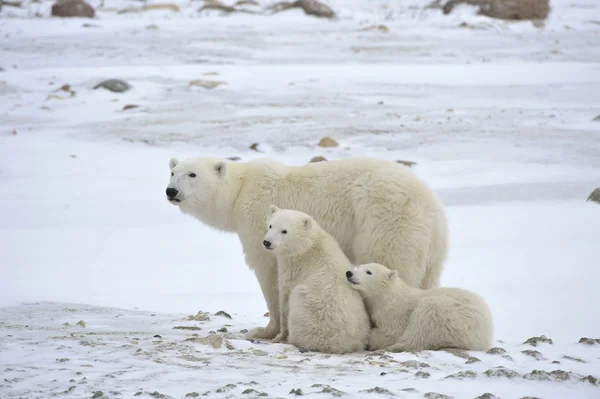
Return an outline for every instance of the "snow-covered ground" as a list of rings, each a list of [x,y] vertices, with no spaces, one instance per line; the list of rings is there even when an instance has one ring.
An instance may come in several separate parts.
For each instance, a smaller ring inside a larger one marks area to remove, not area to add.
[[[3,6],[0,17],[0,398],[99,397],[194,397],[193,392],[215,398],[288,397],[292,388],[310,396],[438,398],[429,392],[470,399],[488,392],[502,398],[600,398],[600,375],[600,346],[577,343],[583,337],[600,338],[599,302],[600,206],[584,200],[600,183],[600,121],[592,121],[600,112],[600,4],[595,0],[552,0],[553,13],[542,28],[527,22],[512,23],[476,16],[471,7],[461,6],[451,15],[413,7],[418,1],[329,1],[340,17],[337,21],[320,20],[293,10],[270,16],[197,12],[203,2],[178,2],[181,11],[145,11],[119,14],[115,11],[143,2],[106,0],[94,20],[48,18],[51,2],[45,0],[19,9]],[[339,356],[300,352],[292,346],[244,340],[242,330],[266,324],[264,301],[235,236],[216,232],[183,215],[164,199],[170,157],[210,155],[250,159],[268,155],[298,165],[319,154],[334,159],[357,155],[416,161],[415,171],[438,192],[448,207],[452,248],[441,283],[473,289],[485,296],[494,311],[496,330],[495,353],[431,352],[377,355],[367,353]],[[92,87],[107,78],[125,79],[134,87],[126,93],[113,93]],[[315,146],[323,135],[339,140],[339,148],[323,149]],[[212,90],[188,84],[198,79],[225,82]],[[554,341],[533,347],[523,341],[543,334]],[[75,95],[57,88],[68,83]],[[233,317],[214,316],[221,309]],[[248,149],[255,142],[260,152]]]

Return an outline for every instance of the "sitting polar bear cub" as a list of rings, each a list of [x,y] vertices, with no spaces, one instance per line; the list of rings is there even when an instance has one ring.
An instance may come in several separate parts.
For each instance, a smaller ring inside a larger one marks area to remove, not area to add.
[[[273,252],[277,258],[281,332],[273,341],[278,342],[288,342],[302,349],[331,353],[343,353],[361,351],[366,349],[370,326],[370,322],[361,295],[347,284],[345,274],[352,266],[334,238],[326,232],[307,214],[293,210],[282,210],[272,205],[268,208],[268,232],[264,238],[263,245],[265,249]]]
[[[273,339],[280,331],[278,310],[277,267],[275,256],[263,249],[261,243],[266,232],[265,217],[269,205],[274,204],[281,208],[290,208],[307,213],[335,238],[346,255],[355,264],[378,262],[396,270],[407,284],[424,289],[438,286],[447,250],[447,227],[444,207],[437,197],[425,183],[408,168],[393,162],[370,158],[358,158],[321,162],[298,166],[289,166],[271,159],[259,159],[244,163],[215,158],[193,158],[180,162],[174,158],[170,160],[170,181],[166,189],[166,198],[183,212],[218,230],[236,233],[241,241],[247,264],[255,272],[266,302],[271,318],[266,328],[259,327],[249,332],[248,337],[258,339]]]
[[[491,311],[483,298],[472,292],[457,288],[437,288],[425,290],[410,287],[400,279],[397,272],[379,264],[372,263],[359,266],[345,273],[350,284],[362,294],[369,314],[376,327],[371,330],[369,345],[370,350],[384,349],[393,352],[429,350],[436,350],[444,348],[453,348],[469,350],[488,350],[492,344],[493,327]]]

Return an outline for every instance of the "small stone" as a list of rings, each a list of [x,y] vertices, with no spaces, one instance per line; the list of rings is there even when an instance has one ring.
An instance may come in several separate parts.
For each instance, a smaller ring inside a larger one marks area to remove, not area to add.
[[[592,384],[593,385],[599,385],[598,382],[597,378],[594,377],[590,375],[584,377],[580,380],[583,382],[588,382]]]
[[[379,31],[383,33],[387,33],[389,32],[389,28],[385,25],[371,25],[360,30],[363,31],[371,31],[375,30]]]
[[[405,389],[401,389],[401,391],[406,392],[414,393],[418,391],[414,388],[403,388]]]
[[[314,156],[309,162],[309,163],[324,162],[328,161],[325,157],[321,156]]]
[[[143,392],[139,391],[135,393],[134,396],[139,396],[143,395]]]
[[[228,331],[226,327],[221,327],[223,328],[220,328],[216,331],[218,332],[225,333],[229,332]]]
[[[427,392],[429,393],[425,393],[424,396],[427,399],[452,399],[453,397],[448,395],[432,392]]]
[[[330,137],[325,137],[321,139],[317,145],[320,147],[326,148],[337,147],[339,146],[339,143],[335,140]]]
[[[62,363],[67,362],[71,359],[67,358],[59,358],[55,360],[57,361],[55,362]]]
[[[267,317],[271,316],[270,315],[269,312],[267,312],[262,316]]]
[[[210,321],[210,319],[209,314],[205,312],[200,311],[195,315],[191,315],[186,318],[190,321]]]
[[[81,326],[79,327],[85,328],[86,326],[86,324],[84,320],[81,320],[77,322],[76,325],[77,326]]]
[[[539,361],[540,360],[547,360],[539,351],[533,350],[524,350],[520,352],[524,354],[524,355],[529,356]]]
[[[199,393],[195,392],[190,392],[185,395],[185,397],[191,397],[189,398],[199,397],[200,395]]]
[[[411,167],[417,164],[416,162],[410,161],[400,160],[396,160],[396,164],[397,163],[404,165],[408,167]]]
[[[225,158],[232,161],[240,161],[241,159],[241,158],[236,156],[232,156],[232,157]]]
[[[554,364],[561,364],[561,362],[557,360],[555,360],[550,363]]]
[[[208,345],[210,345],[215,349],[220,349],[223,344],[223,340],[222,336],[216,335],[208,335],[206,336],[201,338],[197,338],[198,342]]]
[[[280,355],[275,358],[279,360],[287,359],[289,357],[286,355]]]
[[[170,398],[166,395],[158,392],[159,391],[155,391],[151,393],[148,393],[149,396],[160,399],[166,399]]]
[[[510,379],[518,377],[520,377],[520,374],[512,370],[502,367],[496,367],[498,368],[489,369],[483,373],[488,377],[493,378],[505,378]]]
[[[161,28],[158,25],[154,24],[150,24],[145,27],[145,29],[150,30],[158,30]]]
[[[594,118],[591,120],[596,121],[600,121],[600,114],[598,115]]]
[[[235,350],[235,348],[231,343],[227,341],[225,344],[226,348],[229,350]]]
[[[59,17],[78,17],[93,18],[95,14],[95,10],[92,6],[83,0],[58,0],[51,6],[51,15]]]
[[[469,354],[466,351],[458,349],[451,348],[447,348],[445,349],[441,349],[441,351],[444,351],[452,354],[460,358],[467,359],[469,358]]]
[[[330,394],[335,397],[340,397],[344,395],[345,393],[339,390],[328,385],[320,384],[314,384],[310,387],[317,388],[321,388],[323,389],[317,393],[326,393]]]
[[[526,340],[523,344],[527,344],[535,347],[543,343],[553,344],[552,339],[548,338],[544,335],[542,335],[538,337],[532,337]]]
[[[419,371],[414,374],[415,377],[423,379],[427,379],[431,376],[430,373],[421,371]]]
[[[18,133],[16,129],[12,131],[12,135],[17,135]]]
[[[250,145],[249,149],[253,151],[260,152],[259,147],[259,143],[254,143]]]
[[[126,82],[122,80],[116,79],[110,79],[100,83],[96,85],[93,89],[103,88],[113,92],[119,92],[117,93],[125,92],[131,89],[131,86]]]
[[[468,370],[466,371],[462,371],[455,374],[450,375],[444,378],[449,379],[460,379],[458,380],[467,379],[472,379],[477,377],[477,375],[474,371]]]
[[[223,316],[229,319],[232,319],[231,315],[226,312],[222,310],[221,310],[217,312],[216,311],[215,316]]]
[[[268,355],[268,352],[267,352],[260,350],[253,350],[252,353],[256,356],[264,356]]]
[[[485,393],[481,395],[473,399],[501,399],[496,396],[490,393]]]
[[[586,201],[590,201],[595,202],[600,204],[600,188],[595,188],[592,192],[588,197]],[[600,344],[600,339],[595,339],[595,343]],[[590,340],[594,340],[592,339],[586,338],[582,338],[582,340],[585,339]],[[580,339],[579,343],[582,343]],[[589,343],[587,342],[582,342],[585,343]]]
[[[198,80],[193,80],[189,82],[189,87],[193,86],[197,87],[201,87],[205,89],[213,89],[218,87],[222,85],[227,85],[227,83],[223,81],[212,80],[196,79]]]
[[[387,373],[385,372],[381,372],[380,375],[383,376],[387,375]]]
[[[162,336],[158,334],[154,335],[153,338],[163,339],[162,338]]]
[[[465,363],[467,364],[478,363],[476,362],[480,362],[482,361],[478,358],[474,357],[469,357]]]
[[[133,104],[128,104],[123,107],[123,110],[127,110],[132,109],[139,108],[139,105]]]
[[[92,396],[93,399],[100,398],[102,398],[104,395],[105,394],[101,391],[96,391]]]
[[[245,334],[249,332],[249,330],[247,329],[243,329],[239,331],[241,332],[239,333]]]
[[[413,369],[424,368],[429,368],[430,366],[429,364],[422,362],[414,360],[410,360],[398,363],[399,366]]]
[[[290,396],[291,394],[299,396],[303,396],[304,395],[303,391],[299,388],[297,389],[293,389],[289,392]]]
[[[374,387],[374,388],[363,390],[359,392],[370,393],[376,393],[385,395],[390,396],[395,396],[393,393],[386,389],[381,387]]]
[[[172,328],[176,330],[187,330],[196,331],[201,330],[201,328],[196,326],[176,326]]]

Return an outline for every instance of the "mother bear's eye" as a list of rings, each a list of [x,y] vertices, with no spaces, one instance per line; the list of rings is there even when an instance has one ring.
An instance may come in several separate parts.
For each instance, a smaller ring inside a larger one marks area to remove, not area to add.
[[[174,174],[175,173],[171,172],[171,176],[174,176]]]
[[[365,272],[369,275],[372,275],[372,272],[370,271]]]
[[[287,234],[287,230],[282,230],[282,234]]]
[[[194,178],[195,176],[196,178],[196,174],[194,173],[190,173],[189,176],[190,177]]]
[[[272,225],[269,225],[269,229],[273,228],[272,227]]]

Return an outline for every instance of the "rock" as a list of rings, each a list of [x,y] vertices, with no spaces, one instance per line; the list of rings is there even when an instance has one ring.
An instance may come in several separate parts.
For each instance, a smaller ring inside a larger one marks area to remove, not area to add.
[[[330,137],[325,137],[321,139],[317,145],[320,147],[326,148],[337,147],[339,146],[339,143],[335,140]]]
[[[223,85],[227,85],[227,83],[223,81],[212,80],[198,79],[197,80],[193,80],[189,82],[189,87],[193,86],[200,87],[207,89],[213,89],[219,86]]]
[[[399,366],[413,369],[422,368],[429,368],[430,366],[429,364],[422,362],[414,360],[410,360],[398,363]]]
[[[590,375],[589,375],[582,378],[581,379],[582,382],[588,382],[592,384],[593,385],[599,385],[597,378],[594,377]]]
[[[427,399],[453,399],[453,397],[448,395],[432,392],[427,392],[429,393],[425,393],[424,396]]]
[[[235,348],[231,343],[227,341],[226,343],[225,341],[225,345],[228,350],[235,350]]]
[[[388,396],[395,396],[393,393],[386,389],[381,387],[376,387],[372,388],[360,391],[360,392],[369,393],[375,393],[382,394]]]
[[[239,331],[241,332],[239,333],[245,334],[249,332],[249,330],[247,329],[243,329]]]
[[[309,162],[309,163],[324,162],[328,161],[325,157],[321,156],[314,156]]]
[[[443,7],[444,14],[449,14],[455,6],[462,3],[472,5],[479,6],[479,14],[494,18],[510,20],[535,20],[546,19],[550,11],[549,0],[449,0]]]
[[[81,326],[79,327],[85,328],[86,326],[86,324],[84,320],[81,320],[77,322],[76,325],[77,326]]]
[[[191,321],[210,321],[209,313],[200,311],[197,311],[199,312],[195,315],[189,315],[187,319]]]
[[[154,24],[150,24],[145,27],[146,30],[158,30],[161,28],[158,25]]]
[[[197,331],[201,330],[201,328],[196,326],[176,326],[172,328],[176,330],[184,330]]]
[[[444,348],[446,349],[441,349],[441,351],[444,351],[452,354],[460,358],[467,359],[470,357],[468,353],[466,351],[458,349],[450,348]]]
[[[271,8],[271,12],[275,13],[287,10],[293,8],[301,8],[308,15],[312,15],[317,17],[333,19],[336,15],[334,11],[329,7],[322,3],[316,0],[298,0],[293,2],[289,2],[285,1],[274,4]]]
[[[118,79],[110,79],[102,82],[96,85],[93,89],[104,88],[113,92],[125,92],[132,88],[128,83],[122,80]]]
[[[241,159],[241,158],[236,156],[232,156],[232,157],[225,158],[232,161],[240,161]]]
[[[304,395],[303,391],[299,388],[297,389],[293,389],[289,392],[290,396],[291,394],[299,396],[303,396]]]
[[[323,389],[317,393],[326,393],[330,394],[334,397],[340,397],[344,395],[345,395],[345,393],[332,387],[328,385],[320,384],[314,384],[310,387],[317,388],[321,388]]]
[[[93,18],[95,15],[95,11],[93,7],[84,0],[58,0],[51,6],[51,15],[58,17],[78,17]]]
[[[498,347],[493,347],[486,352],[486,353],[492,355],[502,355],[507,354],[507,351],[505,349]]]
[[[223,316],[229,319],[232,319],[231,315],[226,312],[222,310],[221,310],[217,312],[216,311],[215,316]]]
[[[215,349],[220,349],[223,344],[223,340],[222,336],[216,335],[208,335],[206,336],[201,338],[197,338],[198,342],[208,345],[210,345]]]
[[[220,328],[216,331],[218,332],[225,333],[229,332],[228,331],[226,327],[221,327],[223,328]]]
[[[268,352],[267,352],[260,350],[253,350],[252,353],[253,354],[256,356],[264,356],[268,355]]]
[[[586,202],[589,201],[595,202],[600,204],[600,188],[597,188],[592,191],[592,192],[588,197],[586,201]],[[596,339],[597,343],[600,343],[600,340]]]
[[[490,393],[485,393],[481,395],[473,399],[501,399],[496,396]]]
[[[131,104],[127,104],[129,105],[125,105],[123,108],[124,112],[126,110],[132,109],[139,108],[139,105]]]
[[[505,368],[500,366],[500,367],[489,369],[483,373],[488,377],[493,378],[505,378],[510,379],[518,377],[520,377],[520,374],[515,371],[508,369]]]
[[[581,380],[582,376],[572,373],[561,370],[556,370],[549,372],[542,370],[533,370],[532,372],[523,376],[524,379],[540,381],[564,381],[569,380],[572,378]]]
[[[431,376],[430,373],[421,371],[419,371],[414,374],[415,377],[423,379],[427,379]]]
[[[564,358],[562,359],[567,359],[575,362],[582,363],[586,363],[585,361],[579,358],[574,357],[566,355],[562,357]]]
[[[478,363],[476,362],[480,362],[482,361],[478,358],[474,357],[469,357],[465,363],[467,364]]]
[[[199,397],[200,395],[199,393],[195,392],[190,392],[185,395],[185,397],[193,398],[195,397]]]
[[[104,393],[101,391],[97,391],[92,395],[92,399],[100,398],[104,397]]]
[[[533,350],[524,350],[520,352],[524,354],[524,355],[529,356],[539,361],[540,360],[547,360],[539,351]]]
[[[163,339],[162,338],[162,336],[158,334],[154,335],[153,338]]]
[[[526,340],[523,344],[527,344],[535,347],[542,343],[546,343],[553,344],[553,343],[552,339],[548,338],[544,335],[542,335],[538,337],[532,337]]]
[[[458,380],[467,379],[473,379],[477,377],[477,373],[473,371],[469,370],[465,371],[462,371],[455,374],[449,375],[444,378],[449,379],[460,379]]]
[[[174,12],[179,12],[180,10],[179,6],[177,4],[171,3],[158,3],[156,4],[147,4],[142,7],[143,12],[144,11],[159,10],[170,10]]]
[[[157,392],[159,391],[155,391],[151,393],[148,393],[149,396],[160,399],[168,399],[169,397],[170,396]]]
[[[377,30],[383,33],[387,33],[389,32],[389,28],[385,25],[371,25],[360,30],[363,31],[370,31]]]
[[[270,317],[269,312],[267,312],[262,316],[267,317],[269,317],[269,315]]]
[[[408,167],[411,167],[417,164],[416,162],[410,161],[400,160],[396,160],[396,164],[397,163],[404,165]]]

